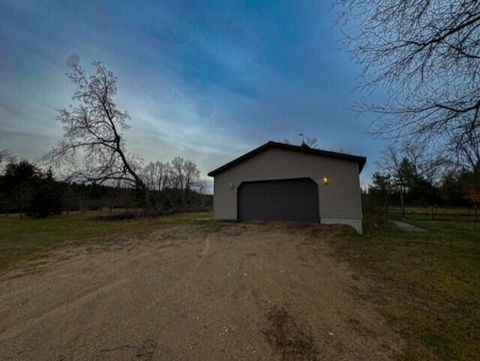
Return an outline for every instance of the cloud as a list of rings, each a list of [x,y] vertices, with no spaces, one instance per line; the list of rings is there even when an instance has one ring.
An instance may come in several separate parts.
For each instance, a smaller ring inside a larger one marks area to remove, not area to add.
[[[213,102],[208,99],[200,101],[199,101],[197,105],[197,112],[200,116],[205,117],[211,116],[214,110],[214,106]]]
[[[237,3],[214,1],[150,2],[97,2],[27,1],[4,1],[0,5],[0,36],[3,42],[0,64],[0,134],[16,152],[33,156],[51,146],[61,135],[61,127],[55,120],[55,110],[71,104],[72,86],[64,74],[72,66],[81,62],[86,68],[91,61],[102,60],[119,78],[118,105],[132,114],[132,130],[127,134],[129,147],[147,160],[170,160],[175,154],[190,158],[199,164],[202,174],[270,139],[296,138],[299,132],[318,137],[321,148],[338,148],[375,158],[383,143],[373,141],[365,133],[369,120],[358,120],[347,108],[354,102],[357,70],[348,57],[338,46],[338,30],[334,30],[330,3],[248,1]]]
[[[14,154],[21,158],[37,161],[46,153],[51,149],[52,143],[53,145],[56,139],[52,136],[47,134],[33,133],[21,131],[8,131],[0,130],[0,142],[2,149],[8,149]]]

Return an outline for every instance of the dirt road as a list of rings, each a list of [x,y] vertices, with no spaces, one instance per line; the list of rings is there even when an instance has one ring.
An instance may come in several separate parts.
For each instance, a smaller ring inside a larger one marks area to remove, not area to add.
[[[331,360],[390,360],[402,347],[402,342],[369,303],[367,296],[376,286],[352,271],[332,255],[329,242],[342,235],[342,228],[275,224],[234,224],[214,231],[204,226],[178,226],[161,230],[143,238],[71,247],[52,253],[47,264],[32,270],[26,268],[0,276],[0,355],[2,360]]]

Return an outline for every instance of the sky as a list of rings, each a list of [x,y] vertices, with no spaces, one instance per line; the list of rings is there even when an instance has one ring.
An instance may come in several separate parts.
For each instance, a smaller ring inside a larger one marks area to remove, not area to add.
[[[146,162],[155,160],[168,161],[177,156],[191,159],[199,166],[203,178],[211,170],[270,140],[301,142],[300,133],[316,137],[320,148],[366,156],[369,160],[361,176],[362,185],[367,185],[385,143],[368,135],[369,115],[360,117],[351,109],[362,96],[357,89],[361,70],[348,55],[342,45],[341,29],[336,25],[336,14],[330,1],[239,1],[41,1],[1,0],[0,5],[0,149],[8,149],[19,157],[34,161],[50,150],[62,137],[62,128],[56,118],[58,109],[65,108],[72,104],[73,87],[65,75],[73,64],[78,63],[90,71],[92,61],[101,61],[119,77],[117,102],[120,108],[131,114],[131,127],[126,134],[128,150],[141,156]]]

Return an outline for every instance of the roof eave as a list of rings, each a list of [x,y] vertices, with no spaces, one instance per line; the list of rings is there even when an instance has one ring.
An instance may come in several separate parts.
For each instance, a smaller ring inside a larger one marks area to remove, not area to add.
[[[208,176],[213,177],[218,174],[243,161],[263,151],[272,147],[300,152],[322,156],[346,160],[351,161],[358,163],[359,167],[359,174],[363,169],[367,159],[366,157],[323,150],[311,148],[300,148],[296,146],[288,144],[270,141],[234,159],[215,169],[208,173]]]

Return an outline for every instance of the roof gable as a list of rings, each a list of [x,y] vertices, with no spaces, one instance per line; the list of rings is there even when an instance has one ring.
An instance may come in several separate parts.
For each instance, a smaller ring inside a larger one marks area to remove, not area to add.
[[[326,157],[341,159],[357,162],[359,166],[359,172],[361,172],[366,162],[366,157],[353,155],[344,153],[335,152],[312,148],[305,145],[300,146],[270,141],[261,146],[231,161],[208,173],[208,176],[214,176],[228,169],[245,160],[249,159],[266,150],[274,148],[281,149]]]

